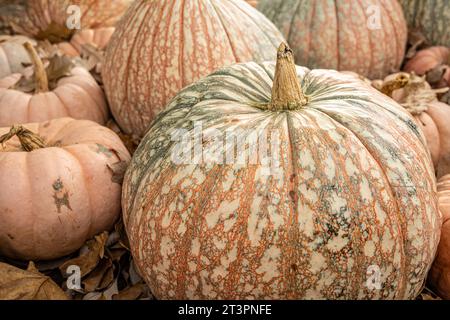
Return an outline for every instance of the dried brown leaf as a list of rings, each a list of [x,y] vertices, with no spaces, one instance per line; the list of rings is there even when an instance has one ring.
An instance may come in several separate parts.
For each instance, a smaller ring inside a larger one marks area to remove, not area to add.
[[[89,273],[87,277],[83,280],[83,284],[85,292],[92,292],[103,289],[105,286],[100,285],[108,270],[112,268],[112,261],[109,259],[101,259],[101,260],[92,272]]]
[[[108,232],[104,232],[98,235],[93,239],[89,240],[86,244],[86,250],[80,250],[80,254],[79,257],[70,260],[66,262],[59,268],[62,274],[66,276],[66,271],[68,267],[72,265],[76,265],[80,267],[81,272],[81,276],[83,277],[93,271],[99,262],[104,256],[105,244],[108,238]]]
[[[42,274],[36,269],[33,262],[30,262],[27,270],[20,269],[4,263],[0,263],[0,299],[3,300],[65,300],[68,298],[63,291],[49,277]]]

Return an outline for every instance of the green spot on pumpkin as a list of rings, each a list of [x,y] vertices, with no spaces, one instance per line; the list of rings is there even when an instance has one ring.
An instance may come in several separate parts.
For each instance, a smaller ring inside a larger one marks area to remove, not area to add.
[[[109,158],[113,156],[112,150],[108,148],[101,144],[96,143],[97,147],[96,153],[100,154],[104,154],[105,155]]]

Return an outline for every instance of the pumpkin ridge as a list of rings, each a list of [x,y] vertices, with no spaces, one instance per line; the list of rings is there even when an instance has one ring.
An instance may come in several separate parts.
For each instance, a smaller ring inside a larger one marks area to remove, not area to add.
[[[140,11],[139,6],[145,7],[145,2],[140,2],[136,1],[129,9],[129,13],[133,12],[135,5],[136,7],[133,15],[128,19],[128,24],[126,23],[127,21],[123,20],[120,24],[124,24],[125,25],[123,29],[127,30],[129,26],[133,25],[138,16]],[[128,90],[124,90],[124,95],[121,102],[125,107],[117,111],[115,108],[110,108],[113,114],[115,119],[120,119],[125,112],[131,107],[125,102],[128,98]],[[133,40],[131,47],[131,51],[126,60],[126,69],[128,69],[131,61],[132,55],[138,39],[138,34]],[[118,27],[116,31],[118,30],[123,32],[118,34],[114,42],[120,42],[127,34]],[[111,61],[115,61],[118,53],[122,49],[120,46],[116,46],[114,51],[112,53],[112,57]],[[128,85],[130,73],[127,72],[124,76],[123,81],[126,87]],[[148,6],[146,11],[145,16],[147,16],[151,10]],[[144,23],[146,19],[141,19],[140,28]],[[111,44],[109,48],[114,48]],[[156,37],[156,33],[152,37]],[[118,112],[117,116],[116,116],[115,112]],[[153,51],[153,45],[152,48]],[[109,49],[107,50],[113,50]]]
[[[214,1],[210,1],[212,8],[214,8],[214,12],[215,12],[218,18],[219,24],[223,30],[226,36],[233,56],[236,63],[242,62],[238,58],[236,52],[236,50],[233,44],[228,31],[227,30],[224,23],[223,18],[219,13],[219,10],[217,10],[216,6],[214,3]]]
[[[93,223],[93,217],[96,213],[97,214],[93,208],[92,203],[91,196],[89,191],[91,191],[89,187],[86,179],[81,179],[83,182],[84,189],[86,190],[87,197],[87,201],[86,201],[88,209],[87,211],[93,213],[89,215],[89,226],[86,230],[86,234],[85,239],[89,239],[96,235],[92,233],[92,229],[94,224]],[[86,178],[86,175],[84,167],[82,166],[82,162],[78,156],[73,153],[70,149],[66,148],[67,147],[74,146],[78,146],[75,144],[74,144],[60,148],[63,150],[71,157],[74,159],[77,164],[83,178]]]
[[[392,8],[393,7],[389,8],[391,10],[389,10],[386,8],[382,7],[385,11],[386,12],[386,16],[389,17],[390,23],[393,27],[392,29],[395,35],[395,37],[393,37],[395,42],[395,46],[397,55],[398,58],[404,55],[400,52],[402,51],[401,45],[399,42],[399,37],[398,30],[394,27],[395,23],[395,20],[391,13],[393,11]],[[392,3],[388,1],[387,3],[389,3],[395,6],[395,5],[399,6],[398,2],[394,3]],[[400,64],[403,62],[401,61],[397,61],[396,64]],[[404,20],[404,16],[403,14],[403,18]]]
[[[339,48],[340,38],[340,31],[341,27],[340,22],[340,18],[338,12],[339,12],[338,7],[338,1],[334,1],[334,5],[336,20],[336,68],[337,70],[340,66],[341,60],[340,50]],[[356,3],[358,3],[358,0],[356,0]],[[314,17],[314,15],[310,15],[313,17]],[[311,27],[310,30],[312,30]],[[309,57],[306,58],[309,59]],[[308,60],[307,60],[308,62],[310,61]]]
[[[405,238],[403,230],[407,228],[406,223],[404,219],[400,210],[401,206],[399,203],[399,199],[395,198],[394,186],[392,186],[391,181],[383,168],[382,164],[379,158],[375,156],[373,151],[371,151],[361,138],[360,135],[350,128],[346,126],[334,117],[323,111],[315,108],[309,109],[320,113],[330,119],[336,126],[349,133],[353,135],[360,145],[366,152],[374,161],[377,165],[379,170],[383,177],[384,186],[387,187],[387,191],[390,197],[393,201],[395,205],[395,209],[391,211],[395,212],[397,219],[395,224],[395,221],[391,222],[391,227],[393,228],[398,227],[398,235],[403,239],[400,243],[402,254],[401,256],[402,260],[401,267],[402,265],[403,273],[407,268],[406,259],[404,258],[406,254]],[[406,289],[406,282],[407,280],[404,276],[403,281],[401,288],[397,293],[400,297],[404,296]],[[362,172],[369,182],[369,176]],[[392,220],[389,215],[387,215],[389,221],[393,221]]]

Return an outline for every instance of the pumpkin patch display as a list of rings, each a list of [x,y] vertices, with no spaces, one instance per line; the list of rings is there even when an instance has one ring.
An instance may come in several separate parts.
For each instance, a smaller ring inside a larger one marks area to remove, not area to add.
[[[426,75],[427,80],[435,86],[441,88],[450,86],[450,48],[439,46],[423,49],[416,53],[412,59],[408,61],[404,68],[405,71],[410,73],[413,72],[418,75]]]
[[[280,30],[296,53],[295,59],[298,64],[311,68],[321,68],[355,72],[371,79],[385,78],[388,74],[399,70],[404,57],[407,38],[407,25],[400,4],[395,0],[362,0],[357,2],[345,0],[315,1],[293,0],[259,0],[258,9],[266,15]]]
[[[78,119],[85,119],[95,121],[101,124],[105,124],[109,113],[104,94],[102,90],[87,70],[81,67],[76,67],[66,56],[53,56],[46,68],[31,43],[25,43],[25,47],[34,66],[34,74],[30,77],[18,74],[13,74],[0,80],[0,126],[10,126],[17,123],[42,122],[48,120],[67,116]]]
[[[117,27],[106,52],[102,74],[109,103],[115,119],[121,128],[127,133],[142,137],[153,119],[182,88],[219,68],[238,62],[274,60],[273,53],[283,38],[274,25],[258,11],[241,0],[185,0],[149,1],[140,0],[135,1]]]
[[[122,201],[123,217],[136,265],[157,299],[413,299],[419,293],[435,255],[440,236],[441,216],[437,206],[436,184],[433,167],[423,135],[411,116],[397,103],[354,77],[330,70],[312,70],[294,65],[292,52],[284,43],[278,50],[277,63],[242,63],[221,69],[183,89],[152,124],[133,157],[124,180]],[[366,285],[374,267],[382,274],[378,285]]]
[[[427,40],[433,45],[437,45],[450,46],[450,30],[448,26],[450,19],[450,0],[435,0],[431,2],[430,1],[416,0],[399,0],[402,6],[409,26],[411,30],[416,29],[423,33]]]
[[[0,226],[0,254],[11,258],[44,260],[57,258],[71,253],[81,247],[86,240],[101,232],[110,228],[119,216],[121,187],[119,176],[131,156],[117,135],[108,129],[93,122],[68,118],[61,118],[51,121],[0,128]]]
[[[440,241],[436,257],[429,274],[429,281],[432,288],[442,297],[446,299],[450,299],[450,174],[441,178],[438,183],[438,187],[439,207],[443,216],[443,224]]]

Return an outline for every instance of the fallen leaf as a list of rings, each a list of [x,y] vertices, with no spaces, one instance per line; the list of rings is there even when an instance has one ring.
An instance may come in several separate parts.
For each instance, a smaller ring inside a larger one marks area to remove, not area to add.
[[[30,262],[27,270],[20,269],[4,263],[0,263],[0,300],[66,300],[67,300],[67,296],[65,294],[51,278],[40,273],[36,268],[33,262]]]
[[[105,286],[101,286],[102,281],[109,269],[112,269],[112,261],[109,259],[101,259],[101,260],[92,272],[90,272],[88,276],[82,281],[85,292],[92,292],[103,289],[109,285],[109,283]]]
[[[77,257],[66,262],[59,268],[62,274],[66,277],[66,271],[69,266],[74,265],[79,266],[81,271],[81,277],[83,277],[91,272],[96,267],[100,260],[100,259],[104,257],[105,248],[105,244],[108,238],[108,232],[103,232],[87,242],[84,250],[80,250],[80,255]]]

